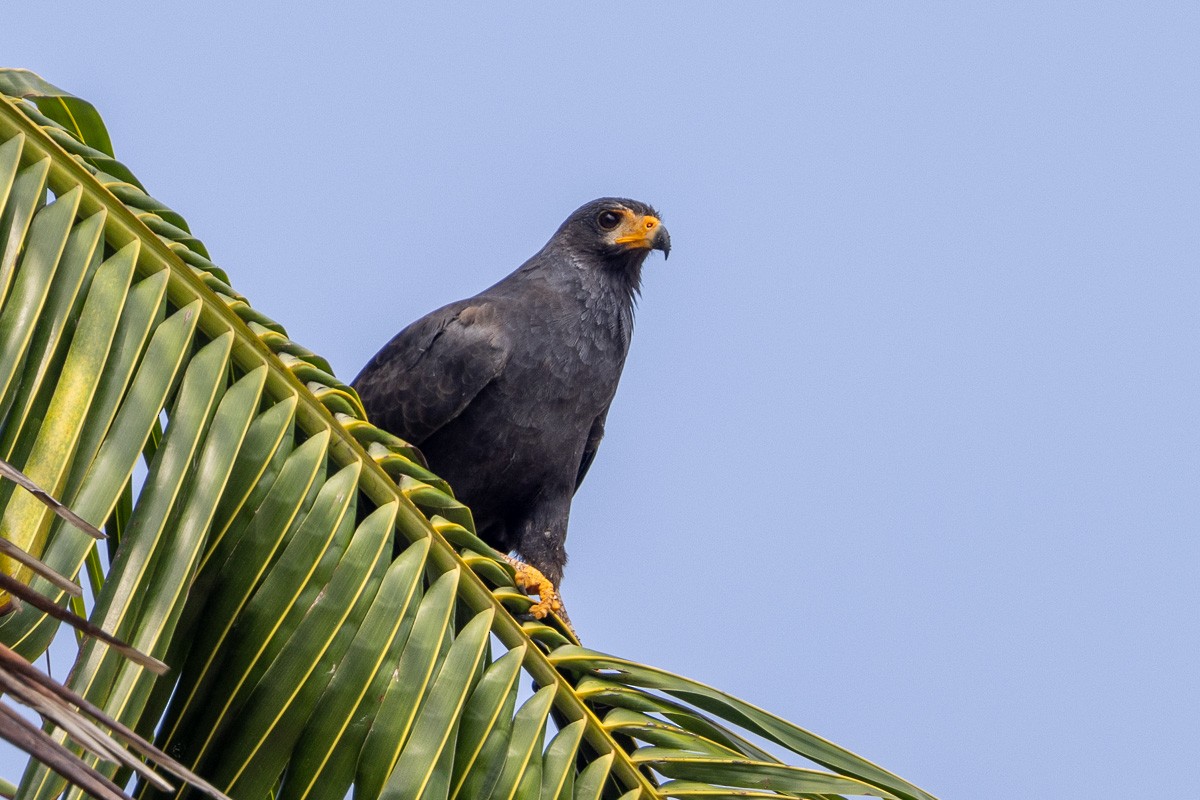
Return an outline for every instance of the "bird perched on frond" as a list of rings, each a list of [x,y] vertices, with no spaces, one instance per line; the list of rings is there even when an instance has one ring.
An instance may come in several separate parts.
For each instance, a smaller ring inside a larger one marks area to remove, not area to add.
[[[567,560],[565,545],[571,500],[594,460],[628,351],[643,263],[652,249],[670,253],[670,236],[652,207],[630,199],[604,198],[587,203],[570,215],[540,251],[505,278],[476,296],[447,305],[410,324],[374,356],[353,382],[372,422],[417,446],[437,473],[472,511],[480,537],[502,553],[513,552],[557,587]],[[518,564],[518,581],[539,591],[538,617],[561,605],[552,586],[523,574]]]

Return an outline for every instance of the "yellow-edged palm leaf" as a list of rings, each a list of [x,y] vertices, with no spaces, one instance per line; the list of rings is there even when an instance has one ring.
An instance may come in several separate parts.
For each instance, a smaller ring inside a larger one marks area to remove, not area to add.
[[[930,795],[890,773],[754,706],[678,676],[580,648],[556,620],[526,620],[530,600],[513,587],[511,569],[473,534],[470,514],[444,483],[419,465],[410,446],[367,423],[356,396],[319,357],[288,339],[283,328],[252,309],[176,214],[148,196],[127,168],[116,161],[96,109],[24,71],[2,71],[0,80],[0,215],[0,454],[110,537],[104,548],[21,491],[0,493],[0,534],[68,577],[86,570],[95,599],[86,610],[93,622],[172,666],[161,678],[92,640],[82,645],[68,685],[114,718],[148,736],[235,799],[340,800],[351,787],[358,798],[505,798],[820,797],[858,795],[928,800]],[[46,650],[58,621],[27,606],[0,621],[0,641],[30,659]],[[21,798],[51,798],[67,788],[59,776],[32,760],[19,786]],[[62,603],[67,594],[9,559],[2,567]],[[121,783],[130,778],[118,765],[91,759],[99,771]],[[808,760],[789,765],[772,754],[785,751]],[[136,789],[146,797],[163,791],[143,782]],[[524,699],[519,688],[532,682],[539,689]]]

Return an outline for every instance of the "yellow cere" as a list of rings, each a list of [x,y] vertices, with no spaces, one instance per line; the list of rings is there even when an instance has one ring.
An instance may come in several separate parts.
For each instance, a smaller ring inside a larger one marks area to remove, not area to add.
[[[614,239],[614,243],[645,247],[649,248],[652,244],[650,234],[659,226],[660,222],[656,217],[649,215],[638,217],[631,212],[625,211],[627,219],[622,226],[622,230],[628,232],[623,235]]]

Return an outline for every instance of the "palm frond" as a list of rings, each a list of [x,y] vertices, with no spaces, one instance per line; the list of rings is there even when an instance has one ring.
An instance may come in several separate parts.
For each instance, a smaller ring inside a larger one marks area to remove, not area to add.
[[[87,565],[95,588],[90,620],[173,668],[160,677],[89,639],[71,671],[70,688],[119,722],[148,736],[233,798],[341,798],[350,789],[365,798],[507,798],[824,797],[839,793],[922,800],[931,795],[860,758],[760,709],[678,676],[581,649],[559,622],[525,619],[531,601],[514,587],[510,568],[474,534],[470,513],[402,441],[368,424],[354,391],[334,377],[327,362],[290,340],[282,326],[251,308],[177,214],[153,199],[117,160],[96,110],[27,72],[0,73],[0,198],[0,452],[91,525],[112,532],[108,567],[91,539],[31,496],[0,494],[2,536],[69,578]],[[0,641],[30,659],[45,650],[57,629],[57,618],[28,605],[0,621]],[[61,776],[33,761],[19,785],[22,798],[51,798],[65,789]],[[62,604],[67,593],[9,559],[2,569]],[[123,785],[129,768],[88,756],[99,775]],[[757,737],[813,763],[787,765],[752,741]],[[137,789],[145,798],[165,791],[144,779]],[[522,675],[539,689],[520,703]]]
[[[224,794],[85,699],[36,669],[31,663],[4,645],[0,645],[0,693],[36,712],[66,734],[83,749],[133,770],[151,784],[169,792],[174,788],[121,745],[159,765],[172,774],[220,800],[229,800]],[[69,749],[19,715],[10,705],[0,703],[0,737],[21,747],[73,785],[96,796],[113,799],[128,798],[119,787]],[[23,602],[105,645],[131,661],[161,676],[168,670],[165,664],[140,652],[82,618],[59,607],[10,575],[0,573],[0,588],[9,593],[13,602]],[[68,522],[90,536],[98,532],[9,463],[0,460],[0,474],[29,493]],[[34,572],[58,587],[66,578]]]

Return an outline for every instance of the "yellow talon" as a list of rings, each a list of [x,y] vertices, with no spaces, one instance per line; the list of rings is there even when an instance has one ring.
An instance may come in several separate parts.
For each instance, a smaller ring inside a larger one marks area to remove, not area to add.
[[[578,636],[568,616],[561,597],[553,583],[532,565],[508,555],[502,557],[514,568],[516,586],[529,595],[537,595],[540,599],[528,610],[537,619],[542,619],[552,613],[560,619],[577,640]]]

